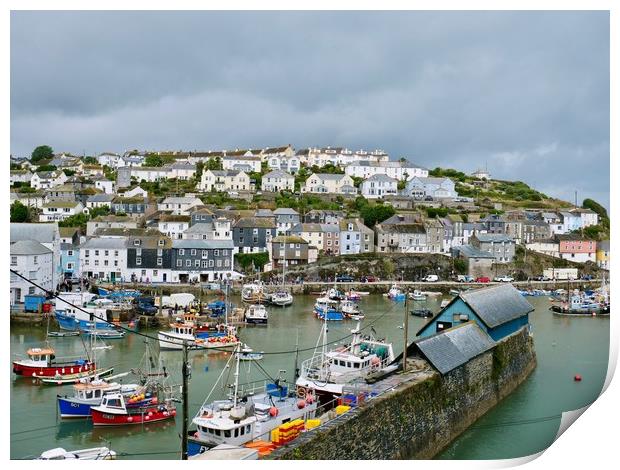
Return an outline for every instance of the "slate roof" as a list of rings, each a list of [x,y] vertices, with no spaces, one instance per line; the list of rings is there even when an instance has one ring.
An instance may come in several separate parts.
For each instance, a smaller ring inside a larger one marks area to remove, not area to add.
[[[534,307],[521,295],[517,289],[510,284],[503,284],[469,291],[460,294],[459,296],[480,318],[488,327],[493,328],[533,311]]]
[[[514,242],[513,238],[507,235],[502,234],[482,233],[478,233],[474,236],[481,242],[493,242],[497,243],[504,242]]]
[[[97,194],[90,196],[87,200],[87,202],[93,202],[91,203],[102,202],[111,202],[116,196],[113,194],[108,194],[102,193],[104,194]]]
[[[277,178],[294,179],[294,176],[284,171],[280,170],[274,170],[267,173],[263,176],[263,179],[270,178]]]
[[[263,152],[263,154],[267,154],[280,153],[284,152],[290,147],[290,143],[289,145],[280,147],[273,147],[265,148]]]
[[[308,242],[301,237],[299,236],[290,235],[292,236],[278,236],[272,239],[272,243],[291,243],[308,244]]]
[[[38,255],[43,254],[52,253],[52,250],[44,246],[40,243],[36,241],[32,240],[19,240],[21,241],[12,242],[10,246],[10,255]]]
[[[293,209],[291,208],[279,208],[274,211],[273,212],[274,215],[299,215],[299,213]]]
[[[470,245],[463,245],[459,246],[453,247],[453,249],[458,251],[467,258],[482,258],[495,259],[495,256],[489,252],[478,249]]]
[[[418,340],[414,342],[415,346],[430,363],[434,367],[443,375],[456,368],[482,353],[492,348],[495,344],[488,334],[483,331],[475,322],[468,322],[440,333]]]
[[[52,201],[48,203],[47,203],[42,206],[42,208],[74,208],[78,206],[79,202],[75,201]]]
[[[91,238],[82,245],[81,244],[81,249],[122,249],[126,248],[125,242],[125,238],[101,238],[95,237]]]
[[[180,249],[189,249],[193,248],[200,249],[234,249],[234,244],[232,240],[199,240],[187,239],[179,240],[177,239],[172,241],[173,248]]]
[[[597,250],[600,251],[609,251],[610,247],[610,240],[604,240],[597,243]]]
[[[50,243],[54,241],[58,232],[58,223],[11,223],[10,228],[10,241],[29,240],[34,240],[43,243]]]
[[[198,233],[197,234],[209,233],[213,231],[213,224],[210,222],[201,222],[193,225],[183,232],[186,234]]]
[[[410,224],[404,223],[399,224],[390,224],[386,225],[380,224],[377,227],[377,231],[385,233],[426,233],[424,225],[420,223],[414,223]]]
[[[362,184],[368,182],[381,182],[398,183],[398,180],[395,179],[388,176],[384,174],[376,174],[364,180]]]
[[[316,176],[322,180],[328,180],[339,181],[343,178],[347,176],[346,174],[326,174],[316,173],[315,176]]]
[[[236,228],[277,228],[273,218],[269,217],[243,217],[237,221],[237,223],[233,226]]]
[[[59,227],[59,233],[61,238],[72,238],[76,232],[80,231],[79,227]]]

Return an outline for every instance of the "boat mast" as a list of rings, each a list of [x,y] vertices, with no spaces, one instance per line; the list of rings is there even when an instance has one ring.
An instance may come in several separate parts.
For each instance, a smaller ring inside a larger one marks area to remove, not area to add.
[[[235,377],[234,397],[233,400],[233,407],[234,409],[237,405],[237,399],[239,380],[239,368],[241,348],[241,342],[239,342],[236,347],[236,365],[234,377]]]

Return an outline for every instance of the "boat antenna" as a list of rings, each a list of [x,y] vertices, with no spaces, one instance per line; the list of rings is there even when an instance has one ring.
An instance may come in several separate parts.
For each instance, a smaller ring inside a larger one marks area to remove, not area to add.
[[[297,328],[296,331],[296,351],[295,358],[294,377],[294,381],[296,381],[299,376],[298,360],[299,354],[299,328]]]
[[[240,365],[241,342],[238,342],[235,348],[236,361],[235,374],[234,373],[235,381],[234,387],[233,408],[237,407],[237,399],[239,380],[239,363]]]
[[[182,408],[183,416],[182,439],[182,445],[181,456],[182,460],[188,460],[188,383],[189,379],[188,356],[188,351],[187,340],[183,340],[183,352],[182,375],[183,382],[182,387]]]

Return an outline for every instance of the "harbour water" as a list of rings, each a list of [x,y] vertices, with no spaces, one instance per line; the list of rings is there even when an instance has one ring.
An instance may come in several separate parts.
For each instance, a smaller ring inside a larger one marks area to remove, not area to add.
[[[609,319],[602,317],[567,318],[551,314],[547,297],[527,297],[536,309],[530,316],[538,360],[537,368],[527,381],[451,444],[439,457],[445,459],[493,459],[525,456],[543,450],[551,443],[558,429],[561,412],[582,407],[594,401],[601,391],[607,369],[609,342]],[[50,448],[63,447],[68,450],[107,445],[113,449],[124,459],[180,459],[181,408],[175,421],[115,428],[94,428],[89,421],[60,421],[56,411],[56,394],[71,394],[71,386],[62,387],[35,385],[27,378],[16,378],[9,367],[11,378],[11,459],[31,458]],[[260,364],[272,378],[280,371],[289,381],[293,378],[297,349],[300,362],[311,356],[322,324],[311,313],[316,296],[296,296],[293,306],[284,308],[270,307],[269,325],[240,327],[240,338],[256,351],[264,351],[265,355]],[[402,351],[404,302],[393,302],[379,295],[363,297],[360,305],[366,316],[361,325],[369,333],[374,328],[377,337],[391,339],[397,353]],[[191,351],[190,359],[192,369],[189,394],[190,421],[222,371],[231,354],[224,352]],[[129,335],[124,339],[107,341],[114,348],[97,354],[103,365],[115,367],[116,374],[138,366],[145,351],[144,337]],[[40,346],[45,340],[45,329],[13,325],[11,329],[11,358],[24,354],[26,348]],[[49,338],[58,356],[83,354],[84,349],[80,337]],[[164,350],[161,356],[170,374],[169,384],[180,384],[181,352]],[[349,320],[329,323],[328,341],[348,342],[347,336],[357,323]],[[241,382],[262,381],[266,376],[255,363],[242,364]],[[443,297],[431,297],[425,302],[409,301],[409,309],[427,307],[436,312]],[[427,320],[409,315],[409,340],[414,339],[416,332]],[[572,381],[575,373],[584,377],[581,382]],[[155,337],[157,330],[141,330]],[[151,340],[152,348],[157,351],[157,344]]]

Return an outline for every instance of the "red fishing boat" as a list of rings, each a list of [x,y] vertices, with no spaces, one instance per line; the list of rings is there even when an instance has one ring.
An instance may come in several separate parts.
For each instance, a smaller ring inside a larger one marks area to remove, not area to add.
[[[30,348],[27,352],[28,359],[17,360],[13,361],[13,372],[18,375],[29,377],[53,377],[59,379],[66,377],[72,377],[84,373],[95,372],[96,366],[94,362],[87,359],[63,358],[55,359],[55,350],[49,347],[44,348]]]
[[[128,408],[123,395],[119,393],[105,395],[100,405],[91,407],[91,415],[94,426],[115,426],[122,425],[141,424],[161,421],[174,418],[176,414],[176,410],[169,399],[163,403],[134,408]]]

